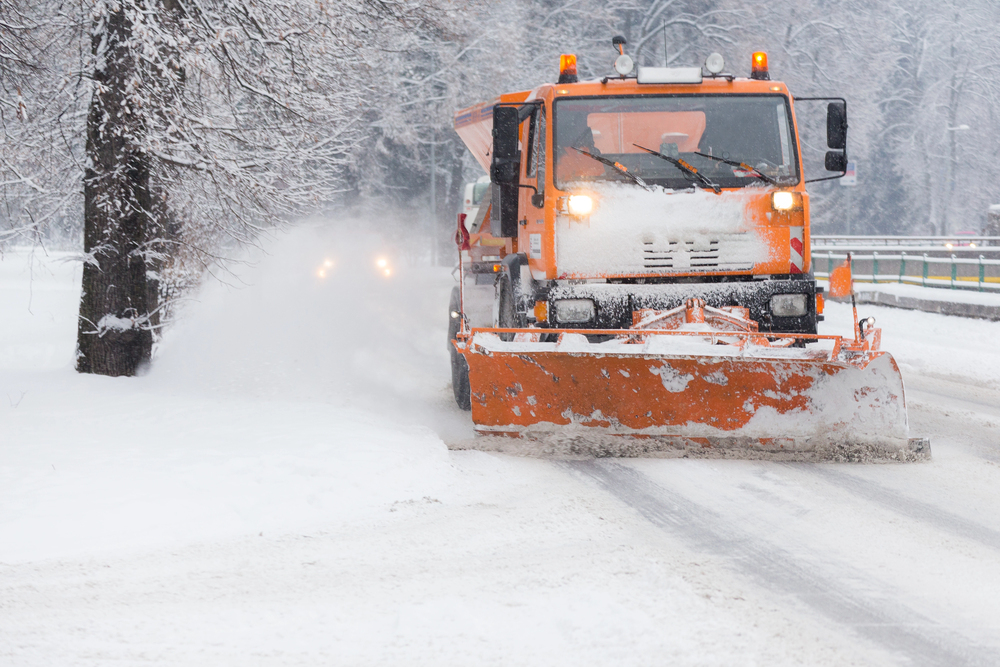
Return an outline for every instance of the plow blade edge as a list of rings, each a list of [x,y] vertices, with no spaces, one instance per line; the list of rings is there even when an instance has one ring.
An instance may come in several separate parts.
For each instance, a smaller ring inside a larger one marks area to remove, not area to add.
[[[909,442],[902,378],[890,354],[880,351],[845,359],[816,350],[713,346],[710,353],[671,353],[662,342],[653,354],[647,345],[625,345],[534,343],[505,343],[488,334],[472,337],[463,353],[468,361],[473,419],[477,433],[534,438],[569,433],[655,438],[682,447],[747,447],[800,452],[846,446],[872,447],[892,452],[915,447]]]

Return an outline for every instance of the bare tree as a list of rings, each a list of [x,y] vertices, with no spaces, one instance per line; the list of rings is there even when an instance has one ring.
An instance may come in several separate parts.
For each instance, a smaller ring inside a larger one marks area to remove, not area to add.
[[[32,39],[32,22],[24,10],[23,3],[19,0],[11,0],[0,5],[0,91],[4,92],[0,100],[0,104],[17,115],[24,115],[25,107],[16,100],[11,101],[8,97],[20,85],[24,75],[37,67],[35,49]]]
[[[361,134],[356,111],[371,83],[364,48],[378,52],[386,24],[425,21],[427,15],[416,3],[371,0],[334,6],[297,0],[227,2],[198,0],[112,0],[93,3],[91,36],[92,90],[87,121],[87,168],[84,180],[85,262],[78,340],[78,371],[131,376],[149,359],[156,311],[146,280],[182,247],[207,260],[224,237],[239,243],[253,242],[259,232],[330,200],[338,192],[340,171]],[[167,214],[188,214],[171,222]]]

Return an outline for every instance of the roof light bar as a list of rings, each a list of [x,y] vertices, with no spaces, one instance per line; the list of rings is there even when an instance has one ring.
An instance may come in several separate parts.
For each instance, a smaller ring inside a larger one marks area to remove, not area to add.
[[[703,75],[700,67],[667,68],[663,67],[638,67],[637,82],[641,84],[700,84],[703,80]]]

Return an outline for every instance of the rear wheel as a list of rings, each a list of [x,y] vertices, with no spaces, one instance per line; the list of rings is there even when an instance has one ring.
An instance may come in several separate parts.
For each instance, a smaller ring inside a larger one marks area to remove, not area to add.
[[[459,288],[455,287],[452,291],[449,307],[448,343],[451,365],[453,393],[457,404],[462,410],[471,410],[471,390],[469,380],[469,371],[467,363],[463,355],[456,350],[453,343],[460,328],[460,317],[461,309]]]

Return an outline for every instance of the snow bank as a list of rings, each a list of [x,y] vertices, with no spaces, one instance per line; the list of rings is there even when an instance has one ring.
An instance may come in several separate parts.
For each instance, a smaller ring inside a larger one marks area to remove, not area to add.
[[[147,376],[129,379],[81,376],[72,371],[80,266],[52,261],[31,264],[24,255],[8,254],[0,264],[0,295],[5,314],[0,329],[0,562],[138,549],[261,533],[286,533],[383,512],[390,504],[438,494],[452,476],[447,450],[437,432],[469,427],[467,414],[452,408],[444,333],[450,284],[445,272],[409,274],[404,253],[370,235],[323,227],[302,229],[276,240],[231,277],[229,286],[210,281],[182,311],[180,323],[168,333]],[[375,261],[384,255],[392,261],[392,276],[387,278]],[[331,258],[336,265],[324,280],[316,271]]]
[[[10,249],[0,256],[0,353],[0,369],[45,369],[64,368],[73,362],[76,327],[82,269],[81,263],[72,261],[70,253],[46,252],[40,248]]]
[[[165,393],[143,381],[137,388],[121,380],[98,380],[59,373],[47,378],[21,380],[4,375],[4,385],[25,386],[25,395],[16,409],[4,409],[4,442],[0,450],[0,563],[136,550],[251,535],[293,533],[384,512],[392,503],[437,494],[450,477],[446,448],[437,436],[423,428],[393,428],[374,416],[328,405],[227,399]]]
[[[905,376],[914,373],[945,378],[958,378],[995,389],[1000,389],[1000,380],[996,369],[1000,368],[1000,350],[996,343],[1000,338],[1000,322],[995,322],[868,305],[858,305],[859,317],[875,316],[877,327],[882,327],[882,349],[892,353]],[[819,323],[819,332],[852,336],[852,305],[826,301],[825,322]]]
[[[982,292],[964,289],[951,289],[924,287],[916,285],[893,283],[855,283],[855,291],[879,292],[929,301],[983,305],[1000,307],[1000,291]]]

